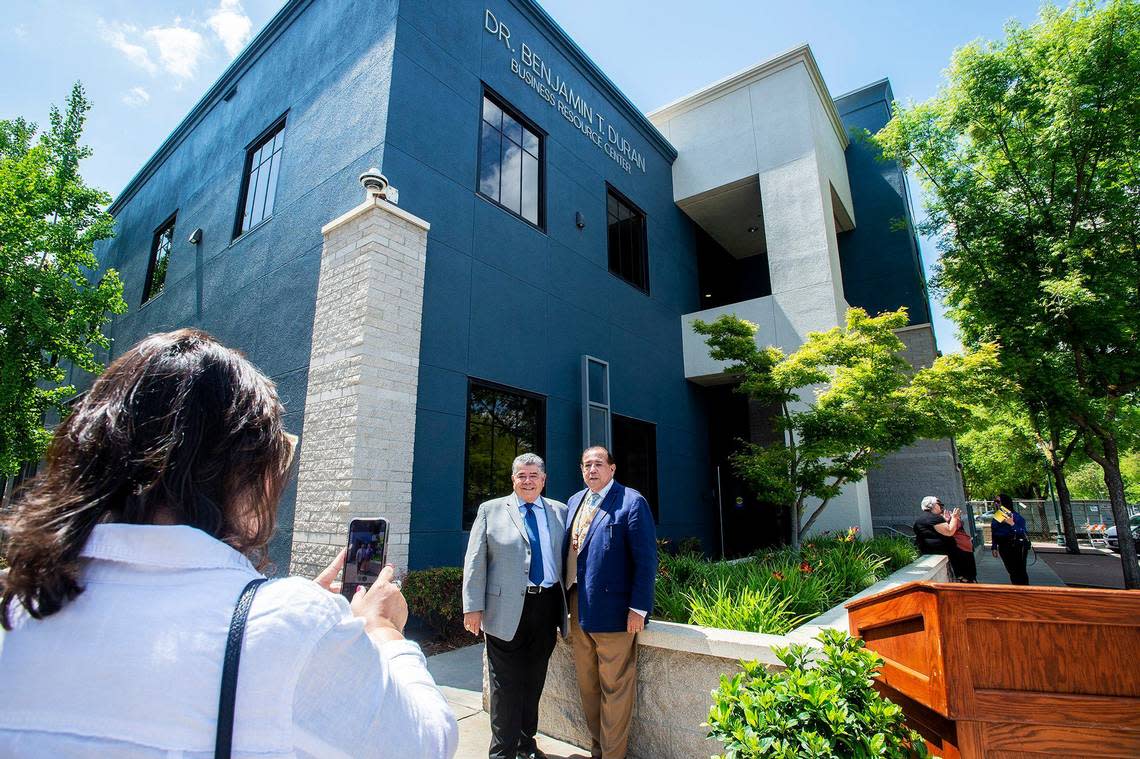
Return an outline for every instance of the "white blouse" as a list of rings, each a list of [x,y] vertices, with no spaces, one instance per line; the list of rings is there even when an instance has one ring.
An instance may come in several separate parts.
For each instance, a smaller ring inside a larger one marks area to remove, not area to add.
[[[213,757],[222,663],[231,613],[242,587],[259,574],[242,554],[191,526],[97,525],[83,552],[82,593],[57,613],[37,622],[14,603],[12,632],[0,632],[0,757]],[[426,661],[415,642],[395,641],[376,647],[344,599],[301,577],[266,582],[258,591],[248,619],[238,677],[233,746],[234,757],[453,757],[457,744],[457,725],[451,710],[426,669]]]

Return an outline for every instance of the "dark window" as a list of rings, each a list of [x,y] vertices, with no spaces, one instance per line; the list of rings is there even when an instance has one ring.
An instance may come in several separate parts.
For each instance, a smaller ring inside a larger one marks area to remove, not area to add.
[[[282,118],[272,126],[247,149],[242,190],[234,232],[235,239],[272,215],[284,141],[285,119]]]
[[[542,221],[542,173],[543,141],[540,133],[518,114],[501,102],[485,94],[482,105],[478,193],[532,224],[541,227]]]
[[[161,293],[164,289],[173,239],[175,224],[175,216],[171,216],[155,233],[153,238],[142,302],[144,304]]]
[[[612,453],[616,466],[617,478],[625,485],[639,491],[647,500],[655,521],[659,520],[657,468],[656,425],[613,413],[612,418],[613,448]]]
[[[645,215],[612,188],[607,189],[607,219],[609,266],[610,271],[646,293],[649,289]]]
[[[480,503],[510,490],[510,466],[516,456],[528,452],[545,456],[545,403],[541,397],[502,387],[472,381],[469,386],[466,440],[463,527],[469,529],[474,520]]]

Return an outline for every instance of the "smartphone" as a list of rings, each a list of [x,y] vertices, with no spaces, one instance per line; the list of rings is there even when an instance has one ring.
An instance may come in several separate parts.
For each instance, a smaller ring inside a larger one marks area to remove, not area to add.
[[[388,521],[383,518],[353,518],[349,524],[347,534],[347,547],[342,575],[342,593],[346,599],[351,600],[358,585],[370,587],[385,566],[388,528]]]

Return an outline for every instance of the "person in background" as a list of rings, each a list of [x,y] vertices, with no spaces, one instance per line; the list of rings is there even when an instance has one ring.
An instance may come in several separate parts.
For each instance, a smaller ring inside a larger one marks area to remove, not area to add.
[[[30,486],[6,521],[10,570],[0,583],[0,757],[110,756],[131,759],[177,756],[195,759],[214,755],[223,664],[235,601],[266,563],[266,546],[275,528],[278,499],[289,478],[295,439],[285,432],[276,387],[245,358],[199,330],[185,329],[146,337],[110,364],[55,432],[44,475]],[[315,581],[298,577],[269,580],[253,598],[241,652],[232,742],[234,757],[452,757],[457,747],[457,721],[428,672],[421,650],[401,634],[409,611],[388,566],[370,588],[358,587],[350,605],[334,582],[348,551],[344,549]]]
[[[991,547],[993,557],[1000,557],[1010,577],[1011,585],[1028,585],[1029,581],[1026,567],[1027,557],[1031,547],[1024,517],[1014,508],[1011,497],[1007,494],[1000,494],[994,504],[996,514],[1001,506],[1010,513],[1009,521],[999,521],[996,517],[991,523],[992,542]]]
[[[941,501],[935,496],[925,496],[920,505],[922,513],[915,521],[913,527],[917,544],[921,553],[928,554],[947,555],[956,578],[961,582],[976,582],[977,571],[976,563],[969,538],[962,527],[961,511],[958,507],[947,513]],[[964,544],[969,544],[969,549],[959,544],[955,536],[961,529]]]

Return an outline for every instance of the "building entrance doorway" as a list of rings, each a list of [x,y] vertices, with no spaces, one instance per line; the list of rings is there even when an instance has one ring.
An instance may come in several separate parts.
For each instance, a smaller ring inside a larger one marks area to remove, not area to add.
[[[763,408],[735,390],[735,385],[722,385],[703,389],[709,405],[709,447],[713,481],[717,484],[719,471],[719,504],[723,528],[725,558],[735,558],[744,556],[766,547],[785,543],[788,530],[786,515],[774,504],[763,500],[736,474],[730,460],[732,455],[741,450],[745,441],[764,443],[772,442],[780,434],[772,428],[771,419],[774,410]]]

